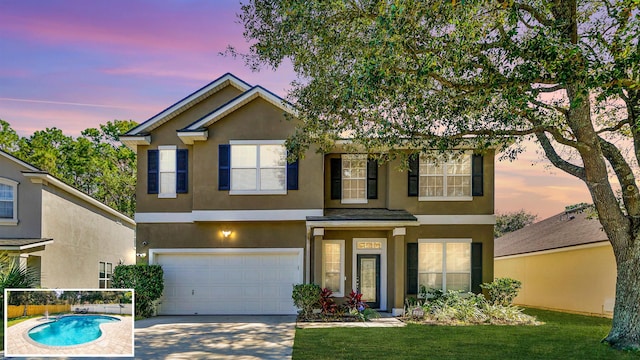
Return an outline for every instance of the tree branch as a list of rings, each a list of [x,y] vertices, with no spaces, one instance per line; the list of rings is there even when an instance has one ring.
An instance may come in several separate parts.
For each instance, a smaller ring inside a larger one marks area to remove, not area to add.
[[[601,130],[596,131],[597,134],[600,134],[606,132],[614,132],[620,130],[623,126],[628,125],[628,119],[624,119],[613,126],[600,129]]]
[[[579,178],[581,180],[586,181],[586,176],[584,168],[568,162],[559,156],[555,149],[547,137],[543,132],[537,132],[535,135],[540,143],[547,157],[555,167],[556,167],[575,177]]]
[[[616,146],[605,140],[599,137],[600,145],[604,156],[608,161],[612,167],[621,185],[623,201],[628,215],[635,217],[640,215],[640,194],[637,186],[635,182],[635,176],[631,168],[624,157]]]
[[[515,3],[514,5],[517,10],[521,10],[528,13],[529,14],[541,24],[545,26],[552,26],[554,22],[550,19],[546,18],[543,14],[533,7],[527,4]]]

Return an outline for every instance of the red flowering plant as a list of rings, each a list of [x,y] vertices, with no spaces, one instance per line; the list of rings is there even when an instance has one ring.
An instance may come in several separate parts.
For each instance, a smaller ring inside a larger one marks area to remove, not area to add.
[[[348,307],[349,311],[355,311],[353,310],[360,312],[364,311],[364,309],[368,308],[368,306],[362,299],[362,294],[360,293],[356,293],[356,292],[352,290],[348,296],[347,298],[346,305]]]
[[[370,308],[362,298],[362,294],[356,292],[352,290],[346,299],[346,303],[345,304],[350,314],[355,316],[361,321],[367,321],[372,318],[377,318],[381,316],[375,310]]]
[[[333,293],[330,289],[326,288],[322,288],[320,295],[320,305],[322,313],[326,315],[335,313],[337,309],[337,305],[334,300]]]

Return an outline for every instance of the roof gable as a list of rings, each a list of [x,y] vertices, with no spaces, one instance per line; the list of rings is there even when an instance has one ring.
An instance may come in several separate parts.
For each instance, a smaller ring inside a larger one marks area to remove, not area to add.
[[[287,113],[291,114],[295,116],[296,114],[295,110],[291,104],[277,95],[260,86],[255,86],[240,95],[219,107],[215,110],[194,122],[178,132],[178,135],[185,144],[193,144],[194,141],[203,141],[207,139],[208,135],[206,128],[233,112],[249,103],[257,98],[261,98]]]
[[[139,137],[147,135],[151,131],[175,117],[211,95],[228,86],[232,86],[244,92],[251,88],[249,84],[230,73],[226,73],[220,77],[177,102],[167,108],[126,133],[123,137]]]

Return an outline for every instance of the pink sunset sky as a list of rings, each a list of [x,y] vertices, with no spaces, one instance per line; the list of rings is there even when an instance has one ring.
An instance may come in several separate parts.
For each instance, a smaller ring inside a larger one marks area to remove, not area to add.
[[[228,44],[245,51],[248,45],[242,36],[243,28],[236,20],[236,13],[240,11],[240,2],[236,0],[121,0],[99,1],[73,0],[2,0],[0,4],[0,118],[8,122],[22,137],[49,127],[57,127],[67,134],[76,136],[84,129],[115,119],[131,119],[140,123],[224,73],[230,72],[252,84],[258,84],[284,97],[291,81],[295,78],[291,68],[286,67],[273,71],[266,69],[253,73],[242,60],[220,55]],[[538,221],[562,211],[566,205],[591,201],[584,184],[558,170],[548,168],[548,163],[536,152],[537,146],[533,144],[515,162],[497,162],[496,167],[495,199],[497,213],[524,209],[539,216]]]

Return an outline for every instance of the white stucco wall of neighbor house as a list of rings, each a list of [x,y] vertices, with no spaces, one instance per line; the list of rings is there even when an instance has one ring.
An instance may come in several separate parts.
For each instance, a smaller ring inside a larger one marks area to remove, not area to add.
[[[45,250],[31,255],[41,256],[41,286],[47,288],[99,288],[99,280],[100,262],[111,263],[113,268],[119,264],[135,264],[135,224],[109,213],[86,201],[53,186],[42,186],[42,238],[52,238],[54,242],[46,246]]]

